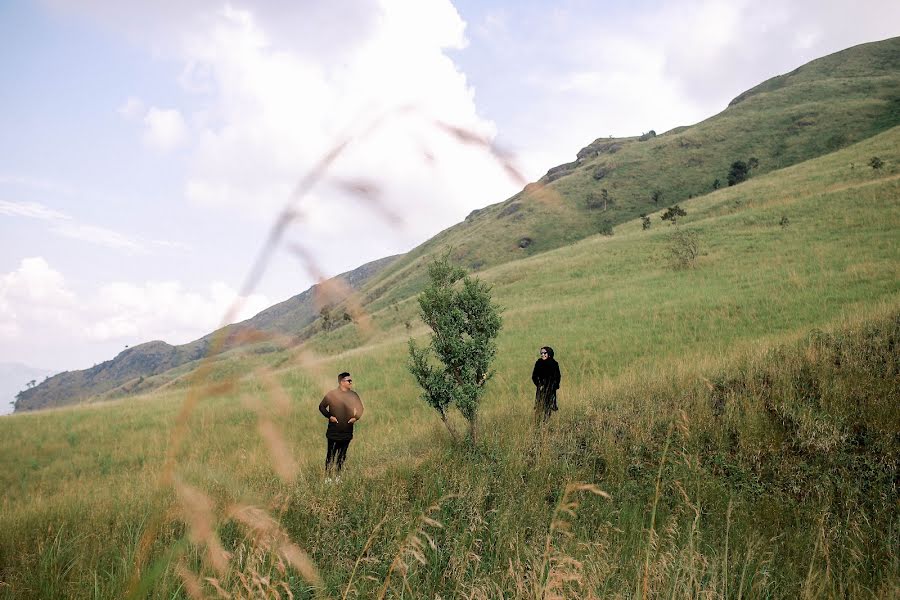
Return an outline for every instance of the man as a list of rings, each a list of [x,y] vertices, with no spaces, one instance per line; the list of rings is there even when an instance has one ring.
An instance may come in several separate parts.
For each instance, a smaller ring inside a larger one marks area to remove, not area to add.
[[[353,426],[363,415],[364,407],[360,398],[352,389],[353,383],[350,373],[344,371],[338,375],[339,387],[328,392],[319,405],[319,409],[322,415],[328,419],[328,425],[326,433],[327,449],[325,468],[326,476],[326,481],[330,482],[333,464],[336,468],[337,476],[335,481],[340,481],[340,474],[346,455],[347,450],[353,436]]]

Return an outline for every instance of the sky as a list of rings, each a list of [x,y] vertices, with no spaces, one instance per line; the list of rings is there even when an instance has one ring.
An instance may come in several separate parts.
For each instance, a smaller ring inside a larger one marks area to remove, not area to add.
[[[529,182],[553,166],[573,160],[577,151],[598,137],[632,135],[692,124],[720,112],[742,91],[818,57],[855,45],[900,35],[900,3],[877,0],[698,0],[621,2],[461,0],[286,0],[230,1],[0,0],[0,315],[0,360],[56,371],[81,369],[111,358],[126,347],[156,339],[183,344],[218,328],[238,295],[242,296],[239,320],[305,290],[321,276],[333,276],[380,257],[405,252],[479,208],[505,199],[522,188],[495,156],[509,157]],[[247,276],[274,223],[288,206],[293,216],[258,283],[245,291]],[[341,152],[324,169],[317,165],[342,142]],[[490,144],[460,142],[459,131]]]

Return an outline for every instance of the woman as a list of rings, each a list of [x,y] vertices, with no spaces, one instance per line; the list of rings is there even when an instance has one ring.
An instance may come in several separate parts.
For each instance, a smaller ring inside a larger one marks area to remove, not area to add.
[[[556,395],[561,379],[561,375],[558,363],[553,357],[555,353],[551,347],[545,346],[540,349],[540,357],[535,363],[532,375],[532,380],[536,387],[535,406],[535,416],[542,416],[543,420],[549,419],[552,411],[558,411]]]

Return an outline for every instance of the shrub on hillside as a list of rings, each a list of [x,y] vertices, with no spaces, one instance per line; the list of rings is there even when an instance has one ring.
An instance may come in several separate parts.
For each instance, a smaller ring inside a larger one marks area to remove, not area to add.
[[[667,250],[667,258],[670,266],[675,270],[683,270],[693,267],[700,252],[700,242],[699,237],[696,231],[685,230],[678,228],[670,235]]]
[[[645,133],[642,133],[640,137],[638,138],[640,142],[646,141],[652,138],[656,137],[657,134],[656,134],[655,130],[651,130]]]
[[[459,438],[448,418],[447,411],[454,404],[469,424],[469,439],[474,443],[477,439],[477,418],[479,405],[486,383],[493,374],[490,367],[496,352],[496,338],[502,326],[499,307],[491,301],[491,287],[479,279],[469,277],[464,269],[451,265],[448,254],[428,265],[429,283],[418,297],[421,318],[433,330],[428,347],[420,348],[413,339],[409,340],[409,370],[423,391],[420,397],[437,411],[454,440]],[[439,365],[432,362],[431,356],[436,356]]]
[[[676,204],[666,209],[666,210],[661,217],[662,220],[670,221],[672,225],[677,224],[677,220],[679,217],[686,216],[687,213],[677,204]]]
[[[883,160],[876,156],[873,156],[868,163],[873,169],[877,170],[882,168],[884,164]]]
[[[738,160],[733,162],[730,168],[727,179],[728,185],[731,186],[735,185],[744,181],[749,177],[750,167],[747,163],[741,160]]]
[[[591,210],[601,209],[601,210],[606,211],[610,205],[614,205],[614,200],[610,197],[607,189],[603,188],[598,196],[592,192],[588,194],[585,200],[587,208]]]
[[[642,230],[648,230],[651,226],[651,221],[650,217],[645,214],[642,213],[640,216],[642,224]]]

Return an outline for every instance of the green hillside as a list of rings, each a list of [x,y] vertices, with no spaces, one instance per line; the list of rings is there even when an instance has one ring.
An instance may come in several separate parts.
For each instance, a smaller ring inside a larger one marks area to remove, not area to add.
[[[368,297],[379,307],[405,297],[421,286],[424,276],[423,259],[451,245],[458,261],[472,269],[480,269],[566,245],[639,216],[711,191],[716,178],[725,188],[731,162],[756,158],[759,165],[751,172],[754,177],[832,152],[900,124],[900,37],[883,41],[860,45],[805,64],[791,73],[771,79],[740,95],[723,112],[695,125],[679,128],[643,141],[638,137],[609,139],[599,138],[578,152],[577,161],[553,168],[544,178],[504,202],[473,212],[469,217],[410,252],[365,287]],[[609,200],[604,204],[601,196],[606,188]],[[659,200],[651,199],[658,190]],[[519,247],[527,239],[527,248]]]
[[[551,169],[545,177],[508,200],[473,212],[461,223],[451,227],[403,256],[381,259],[335,279],[347,279],[360,296],[361,304],[370,314],[408,300],[423,287],[426,262],[451,246],[455,261],[476,271],[546,252],[612,229],[637,217],[712,191],[716,180],[724,188],[732,161],[755,159],[752,178],[837,150],[900,124],[900,37],[851,48],[805,64],[790,73],[772,78],[735,98],[723,112],[695,125],[678,128],[658,136],[598,139],[578,152],[576,161]],[[197,366],[197,360],[205,355],[216,332],[189,344],[174,347],[158,341],[128,349],[114,359],[87,370],[60,374],[20,395],[15,410],[22,411],[141,393],[173,383]],[[324,328],[311,289],[242,323],[225,328],[226,347],[243,354],[260,333],[281,338],[280,347],[314,336]],[[264,352],[273,348],[272,344],[249,351]],[[334,314],[343,315],[344,307],[337,306]]]
[[[837,151],[680,203],[687,213],[674,228],[652,213],[649,231],[632,219],[601,235],[480,271],[505,310],[496,368],[481,410],[483,438],[475,449],[453,448],[405,369],[406,339],[426,332],[415,316],[412,274],[389,289],[404,301],[370,303],[370,320],[320,333],[299,347],[261,354],[235,348],[155,393],[134,399],[0,419],[0,531],[0,598],[52,598],[188,597],[195,583],[207,598],[219,597],[215,585],[236,594],[247,581],[301,598],[479,598],[600,597],[890,598],[899,591],[897,464],[900,309],[900,126]],[[337,371],[350,370],[367,407],[340,486],[322,481],[323,425],[315,407]],[[559,412],[546,429],[532,429],[530,371],[539,345],[554,345],[564,373]],[[691,269],[674,269],[666,258],[676,230],[696,232],[702,252]],[[208,551],[218,540],[230,554],[218,569]],[[365,288],[372,293],[392,280],[387,276]]]

